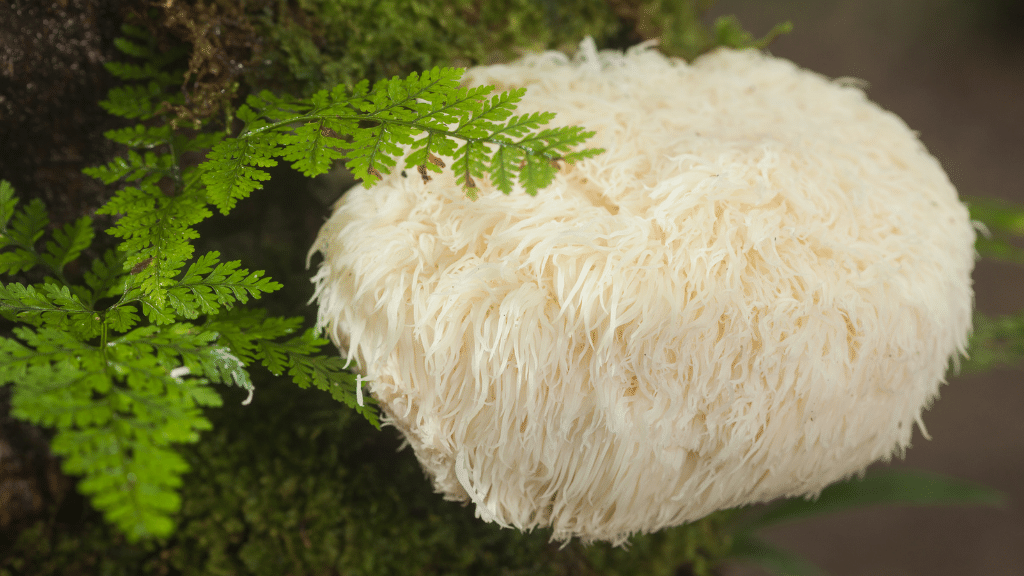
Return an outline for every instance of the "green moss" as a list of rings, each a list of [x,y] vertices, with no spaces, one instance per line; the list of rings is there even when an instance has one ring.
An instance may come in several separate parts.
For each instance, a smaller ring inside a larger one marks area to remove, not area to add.
[[[175,574],[296,576],[401,574],[405,575],[492,574],[517,575],[626,574],[640,568],[644,574],[674,574],[676,567],[698,552],[705,556],[709,536],[694,537],[695,527],[684,527],[634,539],[629,550],[571,544],[563,549],[548,543],[549,530],[524,533],[475,520],[472,508],[445,501],[433,491],[410,450],[396,451],[400,443],[393,429],[380,432],[320,392],[296,394],[290,382],[276,381],[260,386],[251,406],[230,405],[211,412],[215,429],[184,454],[192,470],[186,478],[176,534],[164,542],[132,546],[91,512],[80,527],[45,520],[22,532],[9,553],[0,558],[0,576]]]
[[[266,67],[255,71],[261,79],[293,78],[297,85],[285,86],[307,94],[317,89],[339,83],[352,84],[364,78],[375,80],[441,65],[464,66],[510,59],[517,55],[517,50],[570,47],[587,35],[603,38],[617,31],[620,24],[607,2],[600,0],[573,0],[562,2],[527,0],[385,0],[374,2],[359,0],[300,0],[294,8],[265,9],[257,20],[273,47],[264,53]]]
[[[660,37],[663,52],[690,59],[718,45],[763,47],[773,37],[787,29],[778,27],[761,41],[744,31],[734,19],[719,19],[710,28],[705,20],[715,0],[249,0],[219,0],[207,3],[171,3],[135,15],[134,20],[165,48],[182,41],[190,48],[183,88],[188,105],[175,108],[181,120],[189,121],[214,115],[226,108],[239,93],[265,88],[302,97],[337,84],[352,85],[363,79],[373,81],[439,66],[467,66],[511,60],[525,51],[556,49],[571,52],[585,36],[592,36],[599,47],[624,48],[650,38]]]
[[[230,406],[214,412],[215,429],[185,455],[193,471],[186,478],[176,535],[159,545],[129,545],[96,517],[80,530],[42,521],[20,534],[11,554],[0,561],[1,574],[202,574],[221,575],[420,574],[511,573],[536,574],[557,573],[550,559],[553,550],[542,533],[524,535],[475,521],[471,509],[443,501],[433,493],[410,451],[396,452],[398,442],[393,431],[380,433],[323,394],[295,394],[289,382],[277,382],[263,386],[250,407]]]

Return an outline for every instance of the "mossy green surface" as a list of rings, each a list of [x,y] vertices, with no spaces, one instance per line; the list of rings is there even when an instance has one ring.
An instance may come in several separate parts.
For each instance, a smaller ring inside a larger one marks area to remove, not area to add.
[[[410,450],[396,451],[400,444],[394,428],[380,432],[318,390],[295,394],[290,381],[272,381],[259,388],[250,407],[234,403],[210,412],[215,428],[183,453],[192,470],[184,479],[183,504],[174,536],[160,543],[130,545],[98,516],[89,518],[81,529],[43,520],[20,534],[12,549],[0,557],[0,576],[172,574],[242,576],[318,575],[595,574],[673,574],[677,566],[693,555],[700,541],[687,534],[685,527],[635,539],[630,550],[612,549],[606,545],[582,546],[577,542],[562,549],[548,542],[548,530],[523,533],[475,520],[472,508],[445,501],[433,492]]]
[[[395,452],[399,444],[393,429],[381,433],[322,393],[295,394],[291,382],[277,381],[261,387],[250,406],[231,405],[210,413],[216,427],[184,454],[192,472],[184,478],[183,502],[175,535],[162,543],[130,545],[97,518],[78,534],[41,522],[20,535],[11,554],[0,560],[0,574],[209,574],[213,575],[418,574],[512,573],[542,574],[550,548],[542,534],[522,535],[474,520],[472,511],[434,495],[410,451]]]
[[[269,68],[259,71],[263,79],[288,78],[299,85],[293,87],[304,93],[339,83],[352,84],[364,78],[374,80],[442,65],[463,66],[514,58],[520,51],[572,46],[588,34],[600,39],[615,33],[621,25],[608,3],[603,0],[569,0],[558,2],[531,0],[389,0],[370,2],[359,0],[301,0],[289,9],[266,9],[256,19],[273,46],[263,55]]]

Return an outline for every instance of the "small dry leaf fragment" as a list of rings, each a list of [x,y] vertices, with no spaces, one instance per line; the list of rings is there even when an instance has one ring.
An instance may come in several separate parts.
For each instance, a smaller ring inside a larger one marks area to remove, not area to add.
[[[442,169],[446,167],[446,165],[444,161],[433,153],[429,153],[427,158],[429,162]]]
[[[130,275],[134,275],[138,274],[147,268],[153,261],[153,257],[148,257],[133,266],[130,271]]]

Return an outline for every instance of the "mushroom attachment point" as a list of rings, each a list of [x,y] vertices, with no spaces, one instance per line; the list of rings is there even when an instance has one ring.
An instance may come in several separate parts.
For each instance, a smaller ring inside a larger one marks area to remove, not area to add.
[[[465,78],[469,84],[528,89],[517,113],[555,111],[554,125],[579,125],[597,133],[587,144],[607,151],[559,170],[553,183],[533,198],[519,189],[506,196],[481,176],[472,201],[448,170],[428,181],[388,175],[369,190],[358,186],[343,195],[313,248],[325,257],[315,278],[319,323],[352,361],[391,424],[402,432],[436,489],[448,499],[472,502],[479,518],[520,529],[551,528],[553,540],[624,542],[630,535],[693,521],[719,509],[799,495],[814,496],[830,483],[859,473],[874,461],[903,455],[924,409],[935,399],[948,367],[964,353],[971,322],[975,234],[967,211],[940,165],[900,118],[869,101],[862,90],[752,50],[719,49],[688,63],[642,47],[622,52],[598,52],[586,43],[575,60],[551,51],[504,65],[471,68]]]

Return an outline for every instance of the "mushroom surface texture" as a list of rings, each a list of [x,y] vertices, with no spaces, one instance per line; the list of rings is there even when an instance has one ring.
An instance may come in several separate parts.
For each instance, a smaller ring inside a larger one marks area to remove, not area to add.
[[[687,64],[642,45],[625,52],[598,52],[586,41],[574,59],[552,51],[507,64],[470,68],[466,84],[528,89],[517,113],[556,111],[552,125],[580,125],[597,133],[586,145],[606,152],[560,169],[553,184],[532,198],[518,188],[507,196],[479,177],[478,200],[470,200],[448,170],[425,184],[416,172],[391,174],[368,190],[358,185],[342,196],[312,249],[325,256],[314,279],[321,326],[357,368],[391,425],[399,428],[435,487],[449,499],[474,503],[479,518],[522,529],[552,527],[552,540],[625,542],[628,536],[696,520],[716,510],[796,495],[814,496],[832,482],[860,473],[872,462],[903,454],[948,369],[964,352],[971,324],[975,232],[966,209],[941,166],[900,118],[871,102],[850,80],[832,80],[754,50],[719,49]]]

